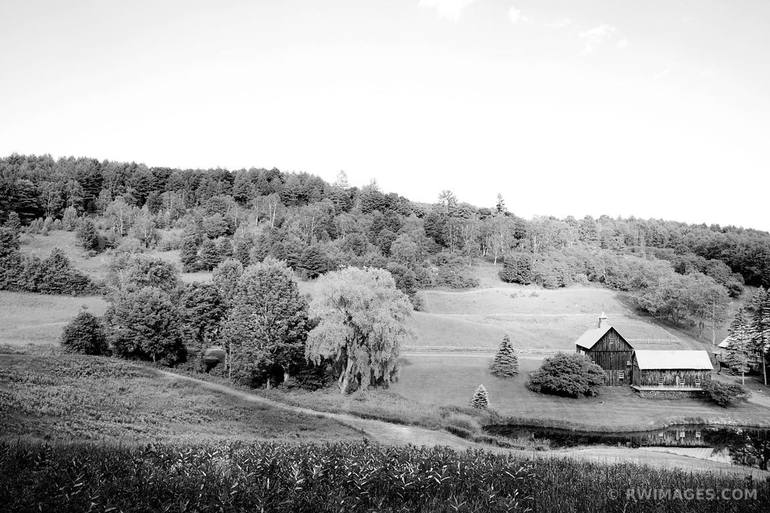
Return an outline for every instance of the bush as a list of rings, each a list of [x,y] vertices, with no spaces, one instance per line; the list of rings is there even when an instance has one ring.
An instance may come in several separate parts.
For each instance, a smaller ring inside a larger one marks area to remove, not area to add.
[[[107,354],[108,350],[107,339],[102,325],[98,318],[87,312],[83,311],[78,314],[65,328],[62,334],[60,342],[63,347],[68,350],[74,352],[89,355],[102,355]]]
[[[562,353],[560,352],[552,357],[545,359],[540,369],[532,373],[527,386],[530,390],[541,393],[572,397],[597,395],[599,388],[604,382],[605,376],[603,369],[583,355]]]
[[[498,275],[502,281],[513,283],[518,283],[524,285],[532,284],[533,264],[532,255],[521,253],[509,255],[505,257],[503,268]]]
[[[487,391],[483,384],[480,384],[475,391],[473,397],[471,401],[471,407],[479,409],[487,409],[489,406],[488,392]]]
[[[750,392],[740,385],[720,382],[715,380],[711,380],[705,384],[704,389],[712,401],[722,407],[727,407],[736,404],[745,400],[750,396]]]

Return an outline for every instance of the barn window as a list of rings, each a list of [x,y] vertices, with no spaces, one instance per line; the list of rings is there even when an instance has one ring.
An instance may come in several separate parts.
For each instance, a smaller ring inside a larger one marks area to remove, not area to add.
[[[699,387],[701,387],[701,383],[698,379],[696,382],[695,380],[695,387],[701,388]]]
[[[696,431],[695,433],[695,437],[696,439],[700,439],[701,437],[701,433],[700,431]]]
[[[684,431],[680,431],[679,433],[679,437],[680,439],[684,439],[686,435],[686,432]]]
[[[619,371],[618,374],[618,379],[619,381],[623,381],[624,379],[624,371]]]
[[[659,378],[658,384],[659,386],[663,386],[664,384],[664,379],[662,375]]]

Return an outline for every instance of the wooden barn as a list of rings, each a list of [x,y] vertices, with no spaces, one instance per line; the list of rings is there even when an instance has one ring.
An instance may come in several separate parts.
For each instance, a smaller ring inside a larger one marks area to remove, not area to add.
[[[598,320],[597,328],[589,329],[576,340],[576,351],[587,356],[604,370],[606,375],[605,385],[614,386],[629,385],[631,381],[631,369],[633,348],[618,331],[607,323],[607,317],[602,313]]]
[[[711,378],[711,372],[713,368],[708,352],[704,350],[636,350],[633,356],[632,385],[636,390],[685,391],[700,391]]]

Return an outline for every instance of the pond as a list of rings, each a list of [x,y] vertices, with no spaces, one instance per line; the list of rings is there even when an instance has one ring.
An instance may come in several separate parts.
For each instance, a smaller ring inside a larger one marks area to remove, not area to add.
[[[552,448],[558,448],[591,445],[621,445],[631,447],[711,447],[715,454],[726,450],[734,463],[767,470],[770,459],[770,428],[760,428],[689,424],[672,426],[662,429],[646,431],[622,432],[607,432],[583,431],[560,428],[503,424],[486,426],[484,430],[491,434],[521,440],[534,440],[545,442]]]

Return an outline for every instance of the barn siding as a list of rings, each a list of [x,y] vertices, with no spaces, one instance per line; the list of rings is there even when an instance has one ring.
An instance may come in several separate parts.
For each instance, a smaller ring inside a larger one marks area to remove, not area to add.
[[[605,385],[612,386],[628,385],[631,381],[631,368],[629,364],[632,358],[633,348],[619,334],[613,327],[589,350],[582,350],[578,346],[578,352],[582,352],[603,369],[606,375]]]
[[[633,383],[642,386],[673,386],[694,387],[698,386],[702,387],[707,381],[711,379],[711,372],[708,370],[686,370],[664,369],[662,370],[650,369],[640,371],[640,378],[637,384],[635,379]]]

